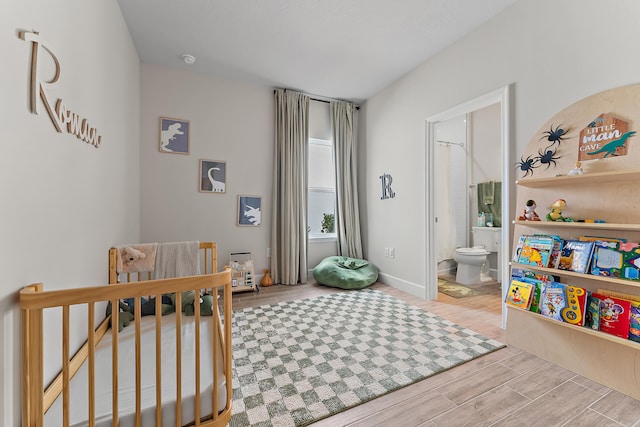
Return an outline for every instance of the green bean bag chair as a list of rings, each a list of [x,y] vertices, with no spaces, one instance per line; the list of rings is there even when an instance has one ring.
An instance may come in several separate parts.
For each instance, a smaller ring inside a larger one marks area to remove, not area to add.
[[[317,283],[328,286],[344,289],[361,289],[370,285],[376,281],[378,277],[378,269],[372,264],[365,260],[358,259],[341,256],[331,256],[322,260],[313,270],[313,276]]]

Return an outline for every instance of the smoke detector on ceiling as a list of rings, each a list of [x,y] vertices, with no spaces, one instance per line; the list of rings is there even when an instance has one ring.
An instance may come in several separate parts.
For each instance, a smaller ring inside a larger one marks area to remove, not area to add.
[[[196,59],[193,55],[187,54],[183,54],[181,57],[184,62],[189,65],[191,65],[195,63]]]

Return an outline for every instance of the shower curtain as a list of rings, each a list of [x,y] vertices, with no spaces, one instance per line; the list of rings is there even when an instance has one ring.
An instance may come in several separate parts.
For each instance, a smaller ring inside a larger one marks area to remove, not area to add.
[[[452,147],[449,145],[436,144],[436,152],[435,173],[437,177],[435,214],[437,219],[435,228],[436,232],[437,251],[436,256],[437,263],[451,258],[456,248],[454,213],[452,198],[451,161],[451,153]]]

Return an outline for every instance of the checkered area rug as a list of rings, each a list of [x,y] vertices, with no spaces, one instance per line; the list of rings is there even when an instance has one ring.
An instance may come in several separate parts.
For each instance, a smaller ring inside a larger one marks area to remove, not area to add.
[[[233,414],[229,426],[303,426],[398,389],[502,347],[502,343],[492,340],[379,291],[361,290],[333,294],[325,296],[233,311]]]

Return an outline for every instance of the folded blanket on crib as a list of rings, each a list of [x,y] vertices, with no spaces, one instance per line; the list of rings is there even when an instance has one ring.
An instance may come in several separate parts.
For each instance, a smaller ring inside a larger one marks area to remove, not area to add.
[[[144,244],[124,245],[116,247],[116,269],[118,274],[122,273],[143,272],[148,272],[153,271],[156,261],[157,243]]]
[[[200,259],[200,255],[199,251],[200,245],[198,241],[188,241],[186,242],[181,242],[159,243],[157,248],[155,268],[153,272],[153,279],[173,278],[198,275],[200,274],[200,268],[199,263]]]

